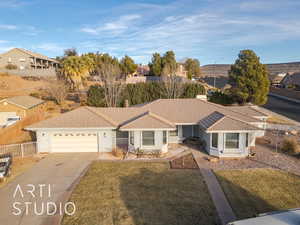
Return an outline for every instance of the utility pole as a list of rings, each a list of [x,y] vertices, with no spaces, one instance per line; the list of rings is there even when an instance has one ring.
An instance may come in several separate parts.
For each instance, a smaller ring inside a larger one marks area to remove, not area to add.
[[[216,65],[216,61],[214,61],[213,74],[214,82],[214,86],[213,84],[214,88],[216,88],[216,77],[215,73]]]

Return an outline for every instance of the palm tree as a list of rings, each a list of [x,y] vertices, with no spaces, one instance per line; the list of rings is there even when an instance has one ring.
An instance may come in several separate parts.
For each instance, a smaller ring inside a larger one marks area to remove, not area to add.
[[[64,76],[71,84],[72,89],[77,89],[75,88],[82,89],[83,87],[83,83],[85,79],[89,76],[90,68],[90,64],[86,62],[88,62],[87,58],[85,58],[78,56],[70,56],[66,58],[65,58],[62,63],[62,67],[61,71]]]

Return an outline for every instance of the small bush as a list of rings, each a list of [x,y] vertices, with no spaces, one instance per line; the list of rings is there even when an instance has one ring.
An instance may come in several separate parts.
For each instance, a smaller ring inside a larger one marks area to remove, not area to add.
[[[124,155],[124,153],[122,149],[118,148],[114,148],[112,151],[112,154],[117,157],[120,158],[122,158]]]
[[[290,154],[296,154],[300,153],[300,150],[299,145],[296,138],[285,138],[282,143],[281,150]]]
[[[12,64],[8,64],[4,67],[9,70],[15,70],[19,68],[15,65],[13,64]]]
[[[37,98],[41,98],[40,94],[35,92],[36,93],[30,93],[30,96],[33,97]]]
[[[22,79],[30,81],[40,81],[41,79],[41,78],[33,76],[23,76]]]

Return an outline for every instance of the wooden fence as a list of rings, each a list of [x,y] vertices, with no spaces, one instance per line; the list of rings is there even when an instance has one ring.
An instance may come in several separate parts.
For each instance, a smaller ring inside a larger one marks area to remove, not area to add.
[[[4,145],[0,145],[0,155],[6,154],[8,153],[12,154],[13,157],[20,157],[29,156],[33,155],[37,153],[37,146],[36,142],[28,142],[26,143],[16,144]]]

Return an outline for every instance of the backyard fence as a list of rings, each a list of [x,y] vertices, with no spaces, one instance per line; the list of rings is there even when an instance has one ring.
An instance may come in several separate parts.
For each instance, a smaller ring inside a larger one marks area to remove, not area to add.
[[[36,142],[30,142],[26,143],[16,144],[4,145],[0,145],[0,155],[7,154],[12,154],[13,157],[20,157],[29,156],[33,155],[37,153],[37,147]]]

